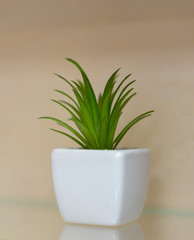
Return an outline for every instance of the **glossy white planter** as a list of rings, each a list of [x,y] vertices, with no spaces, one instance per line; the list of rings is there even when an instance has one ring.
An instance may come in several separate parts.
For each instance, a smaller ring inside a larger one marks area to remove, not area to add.
[[[94,150],[72,149],[55,149],[52,153],[52,170],[55,192],[58,206],[62,216],[66,222],[77,223],[115,226],[136,220],[140,215],[143,209],[148,187],[150,166],[150,151],[147,149],[135,149],[113,150]]]

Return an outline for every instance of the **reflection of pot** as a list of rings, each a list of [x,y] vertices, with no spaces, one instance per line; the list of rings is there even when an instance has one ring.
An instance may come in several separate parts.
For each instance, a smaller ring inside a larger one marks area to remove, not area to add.
[[[115,226],[134,221],[140,216],[143,208],[146,196],[149,178],[150,160],[150,153],[148,149],[93,150],[73,149],[55,149],[52,154],[52,167],[53,179],[57,201],[61,214],[66,222],[87,224]]]
[[[59,240],[130,240],[128,239],[135,240],[145,240],[143,232],[139,223],[135,222],[133,223],[114,228],[112,227],[103,227],[87,225],[81,225],[65,224],[60,237]]]

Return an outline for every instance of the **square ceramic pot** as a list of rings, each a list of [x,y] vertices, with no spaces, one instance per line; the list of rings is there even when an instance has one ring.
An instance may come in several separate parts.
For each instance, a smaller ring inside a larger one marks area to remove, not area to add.
[[[134,149],[112,150],[94,150],[72,149],[55,149],[52,153],[52,168],[53,180],[58,207],[63,218],[66,222],[75,223],[89,224],[113,226],[119,225],[136,220],[140,215],[143,209],[148,187],[150,167],[150,151],[147,149]]]

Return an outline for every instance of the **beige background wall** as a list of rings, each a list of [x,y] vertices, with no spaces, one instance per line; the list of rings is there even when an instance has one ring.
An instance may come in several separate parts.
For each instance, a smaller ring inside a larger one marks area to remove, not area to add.
[[[77,147],[74,143],[64,137],[50,131],[47,127],[56,126],[52,122],[36,120],[41,115],[57,116],[64,119],[68,119],[68,115],[48,99],[60,97],[52,90],[56,88],[70,90],[65,84],[54,76],[53,72],[59,73],[70,79],[80,77],[78,71],[64,59],[70,57],[80,62],[90,78],[97,93],[101,91],[110,74],[119,67],[121,67],[120,78],[130,72],[134,73],[132,78],[138,79],[134,86],[138,94],[128,106],[120,124],[120,130],[128,120],[144,111],[155,109],[153,116],[141,122],[130,131],[121,142],[120,147],[149,147],[152,151],[152,159],[151,180],[146,206],[177,209],[194,210],[194,177],[193,173],[194,165],[194,107],[194,20],[190,6],[181,16],[181,5],[176,12],[166,12],[163,16],[160,11],[155,11],[142,15],[133,13],[131,18],[122,18],[122,12],[127,13],[126,6],[118,15],[118,21],[108,13],[106,22],[106,11],[102,12],[101,19],[99,14],[101,7],[94,15],[88,14],[85,19],[81,17],[68,22],[54,17],[48,21],[49,17],[45,13],[45,18],[36,18],[32,15],[17,15],[10,20],[11,15],[6,6],[2,15],[0,39],[0,79],[1,83],[0,94],[1,123],[0,128],[0,199],[54,199],[50,165],[50,153],[53,148],[60,147]],[[80,14],[77,9],[76,14]]]

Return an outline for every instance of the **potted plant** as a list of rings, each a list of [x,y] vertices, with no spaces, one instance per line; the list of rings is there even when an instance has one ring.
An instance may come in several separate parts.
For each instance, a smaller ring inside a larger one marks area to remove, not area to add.
[[[70,134],[61,130],[51,129],[70,138],[78,144],[81,148],[75,149],[54,149],[52,153],[52,172],[55,191],[57,202],[62,216],[66,222],[115,226],[123,224],[137,219],[140,215],[143,209],[147,191],[149,179],[150,163],[150,153],[149,149],[117,149],[118,145],[124,136],[132,126],[141,120],[151,115],[153,110],[143,113],[131,121],[115,136],[116,129],[123,110],[127,103],[134,97],[136,93],[132,93],[133,89],[131,86],[136,80],[126,83],[131,74],[127,75],[115,88],[116,79],[119,69],[114,72],[107,82],[103,92],[99,96],[97,100],[90,82],[85,72],[77,62],[69,58],[66,59],[76,66],[81,73],[83,81],[69,81],[60,75],[56,75],[70,85],[75,96],[75,99],[66,93],[60,90],[55,90],[67,98],[72,102],[62,100],[58,101],[52,100],[70,113],[72,119],[78,130],[75,129],[65,122],[53,117],[41,117],[41,119],[49,119],[54,121],[72,133]]]

